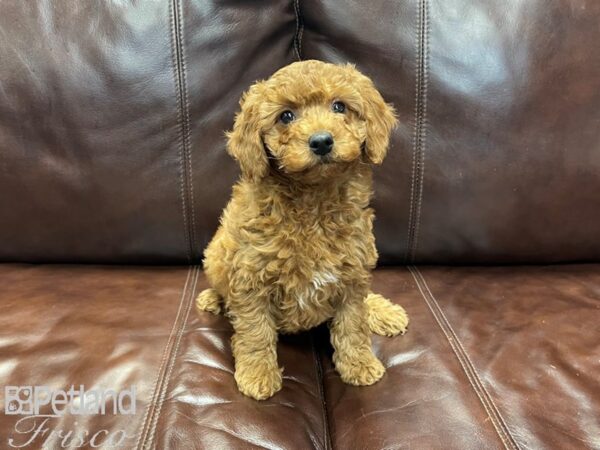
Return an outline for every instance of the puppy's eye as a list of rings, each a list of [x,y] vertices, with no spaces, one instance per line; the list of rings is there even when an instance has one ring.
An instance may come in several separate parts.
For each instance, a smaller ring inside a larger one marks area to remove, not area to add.
[[[339,101],[335,101],[332,105],[332,110],[337,113],[344,113],[346,109],[346,105],[343,102]]]
[[[287,125],[288,124],[292,122],[295,118],[295,116],[293,112],[289,110],[285,110],[287,111],[282,112],[279,118],[282,123]]]

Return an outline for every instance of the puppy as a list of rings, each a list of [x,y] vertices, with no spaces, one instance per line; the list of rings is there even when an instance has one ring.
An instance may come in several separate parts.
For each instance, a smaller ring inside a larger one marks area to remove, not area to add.
[[[270,79],[256,83],[243,95],[232,131],[227,134],[227,150],[240,165],[242,177],[233,188],[232,198],[222,214],[219,229],[205,251],[204,270],[212,288],[202,291],[195,302],[198,310],[219,313],[223,304],[233,326],[232,349],[235,360],[235,379],[241,393],[259,400],[269,398],[282,387],[282,370],[278,365],[276,348],[278,333],[295,333],[329,321],[334,364],[343,381],[353,385],[371,385],[383,376],[385,368],[372,352],[370,332],[392,337],[407,330],[408,318],[403,308],[370,291],[371,270],[375,267],[377,256],[372,228],[373,210],[368,207],[372,192],[371,164],[380,164],[385,157],[391,132],[396,123],[394,110],[383,99],[370,80],[351,65],[336,65],[312,60],[294,63],[279,70]]]

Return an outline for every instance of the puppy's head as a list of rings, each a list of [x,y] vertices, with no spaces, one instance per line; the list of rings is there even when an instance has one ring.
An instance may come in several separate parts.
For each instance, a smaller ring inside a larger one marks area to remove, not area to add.
[[[395,113],[392,107],[385,102],[370,80],[351,65],[340,66],[312,60],[294,63],[279,70],[270,79],[256,83],[244,94],[240,102],[241,110],[236,117],[233,129],[228,135],[228,151],[240,164],[243,176],[249,179],[258,180],[267,175],[270,167],[291,178],[316,181],[330,178],[358,161],[380,164],[385,157],[391,132],[396,123]]]

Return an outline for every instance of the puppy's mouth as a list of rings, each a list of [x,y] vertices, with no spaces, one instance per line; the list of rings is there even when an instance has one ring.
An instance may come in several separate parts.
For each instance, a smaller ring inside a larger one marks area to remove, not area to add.
[[[317,156],[318,164],[330,164],[335,162],[331,154],[331,153],[321,156]]]
[[[356,163],[356,159],[347,160],[341,159],[332,152],[321,156],[314,154],[312,156],[303,167],[290,168],[285,165],[283,160],[274,153],[266,142],[263,139],[262,143],[271,176],[282,181],[288,182],[291,181],[306,182],[310,184],[327,180],[337,176]]]
[[[279,173],[287,173],[287,172],[281,163],[280,158],[276,157],[268,145],[263,141],[263,146],[265,154],[267,158],[268,163],[271,169]],[[330,153],[319,157],[317,157],[315,164],[309,166],[298,172],[305,172],[317,166],[331,164],[336,162]]]

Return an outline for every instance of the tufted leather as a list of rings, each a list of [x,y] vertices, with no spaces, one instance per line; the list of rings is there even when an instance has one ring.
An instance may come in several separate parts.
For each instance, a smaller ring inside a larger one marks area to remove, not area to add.
[[[384,0],[356,2],[341,9],[336,1],[305,1],[304,8],[303,57],[356,63],[375,80],[385,96],[398,107],[401,124],[394,137],[393,148],[382,170],[377,172],[376,231],[384,263],[415,261],[431,263],[499,263],[597,260],[600,252],[599,228],[600,206],[600,136],[598,124],[600,117],[600,48],[590,43],[597,41],[600,3],[592,1],[553,0],[548,2],[486,1],[421,1],[395,3]]]
[[[599,259],[600,185],[600,107],[600,49],[597,44],[600,4],[592,0],[553,0],[548,2],[450,1],[417,0],[399,3],[385,0],[340,5],[330,0],[268,1],[260,5],[203,1],[73,3],[63,0],[52,2],[4,2],[0,5],[2,101],[0,105],[0,207],[7,212],[0,223],[0,261],[167,263],[198,262],[230,193],[238,169],[224,151],[223,131],[230,128],[239,96],[250,83],[299,58],[354,63],[374,80],[386,98],[397,106],[401,123],[394,136],[388,159],[376,173],[376,234],[383,265],[411,261],[433,263],[489,263],[595,261]]]
[[[230,127],[239,97],[249,84],[293,60],[290,45],[295,27],[294,7],[286,1],[268,1],[261,8],[238,6],[238,2],[78,2],[3,2],[0,6],[0,28],[3,38],[0,48],[1,101],[0,106],[0,207],[5,213],[0,224],[0,261],[171,263],[199,261],[202,250],[213,233],[236,176],[235,163],[225,154],[223,132]]]
[[[136,386],[136,414],[50,417],[49,433],[23,448],[80,448],[76,440],[64,441],[57,431],[125,433],[121,448],[144,449],[523,449],[600,449],[599,422],[600,224],[600,4],[594,0],[502,1],[432,0],[345,2],[326,0],[266,0],[259,2],[185,0],[121,2],[0,1],[0,262],[0,385],[125,389]],[[373,339],[374,350],[388,369],[384,378],[372,387],[358,388],[343,384],[333,369],[327,327],[280,339],[277,356],[284,367],[283,391],[261,403],[242,396],[235,386],[230,345],[231,328],[226,318],[194,313],[192,300],[207,284],[198,264],[238,173],[234,162],[225,154],[223,131],[230,128],[240,95],[250,83],[293,61],[308,58],[354,63],[374,80],[386,99],[396,105],[400,119],[387,160],[376,171],[376,236],[383,267],[375,270],[373,288],[406,308],[412,321],[405,337]],[[32,435],[18,430],[21,417],[0,411],[0,448],[23,442]]]

